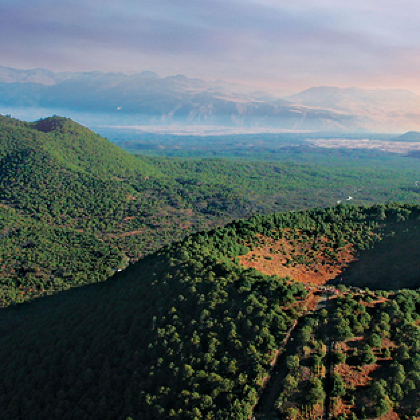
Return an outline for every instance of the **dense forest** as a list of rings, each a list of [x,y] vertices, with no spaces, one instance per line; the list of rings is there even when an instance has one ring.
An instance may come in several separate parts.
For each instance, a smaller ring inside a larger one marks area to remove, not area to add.
[[[185,234],[229,221],[234,216],[238,217],[246,214],[243,196],[233,196],[231,190],[208,186],[192,190],[184,187],[182,183],[163,175],[155,165],[137,159],[98,135],[66,118],[54,117],[31,123],[22,122],[8,117],[0,117],[0,254],[3,286],[0,295],[3,305],[70,287],[103,280],[139,257],[171,241],[182,238]]]
[[[326,411],[330,418],[341,420],[373,419],[380,418],[411,419],[418,418],[420,397],[419,362],[420,329],[418,325],[420,298],[418,291],[406,290],[389,293],[358,290],[351,288],[340,287],[334,299],[328,298],[325,308],[306,317],[296,337],[299,341],[293,353],[285,355],[284,363],[285,369],[281,390],[276,402],[277,411],[290,420],[321,418]]]
[[[337,151],[328,155],[315,148],[310,151],[290,145],[259,161],[246,156],[208,157],[132,156],[102,137],[68,119],[56,116],[31,123],[0,116],[0,298],[3,308],[0,312],[0,357],[8,362],[0,366],[0,409],[5,419],[91,419],[152,420],[160,418],[242,420],[273,414],[294,420],[318,419],[327,414],[335,420],[377,418],[384,414],[400,419],[418,416],[420,382],[416,375],[420,310],[418,292],[411,290],[420,286],[417,264],[420,246],[420,172],[415,158]],[[389,203],[393,199],[414,204]]]
[[[235,221],[222,228],[193,234],[146,257],[109,280],[4,309],[0,313],[0,355],[6,362],[0,366],[0,408],[6,419],[162,419],[250,419],[265,388],[269,389],[274,369],[282,365],[290,371],[276,397],[275,410],[293,419],[309,419],[321,415],[326,405],[334,419],[374,418],[391,411],[403,416],[415,416],[420,389],[415,367],[417,322],[420,317],[417,291],[372,292],[353,285],[348,288],[340,281],[340,275],[330,281],[338,287],[299,282],[292,278],[266,274],[244,264],[243,258],[265,247],[269,239],[282,245],[288,244],[285,265],[309,267],[312,263],[301,256],[302,245],[322,263],[334,264],[351,273],[352,261],[344,264],[340,256],[345,251],[358,258],[387,240],[420,223],[420,206],[391,204],[360,207],[346,205],[295,212],[284,212]],[[293,353],[282,350],[291,337],[295,339]],[[353,371],[359,372],[363,379],[351,381]],[[329,293],[333,295],[322,305],[320,297]],[[271,245],[273,256],[281,249]],[[373,374],[382,379],[370,383]]]
[[[264,150],[257,157],[260,161],[236,158],[237,148],[226,158],[203,158],[133,156],[86,128],[66,118],[56,116],[29,123],[0,115],[0,261],[1,279],[0,302],[4,306],[72,287],[104,280],[114,273],[164,245],[181,239],[191,233],[210,229],[253,214],[266,214],[277,211],[330,206],[340,201],[361,204],[395,201],[420,203],[420,194],[416,183],[420,176],[417,159],[338,151],[327,154],[318,148],[302,151],[295,143],[302,143],[301,135],[278,136],[270,140],[273,150]],[[258,140],[253,136],[242,141],[258,144]],[[249,156],[255,149],[243,148]]]

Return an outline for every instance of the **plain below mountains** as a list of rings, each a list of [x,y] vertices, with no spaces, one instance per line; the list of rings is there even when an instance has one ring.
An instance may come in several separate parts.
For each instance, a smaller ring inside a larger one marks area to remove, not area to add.
[[[38,107],[60,110],[64,109],[87,113],[96,114],[97,122],[99,113],[121,118],[131,116],[138,125],[167,125],[180,124],[250,128],[273,128],[287,130],[357,131],[398,132],[420,129],[420,97],[412,92],[400,90],[364,90],[355,88],[341,89],[334,87],[316,87],[291,96],[284,93],[272,93],[221,81],[210,82],[181,75],[162,77],[150,71],[132,75],[120,73],[87,72],[77,73],[55,73],[45,69],[21,70],[0,66],[0,103],[5,109],[19,107]],[[108,122],[105,116],[103,122]]]

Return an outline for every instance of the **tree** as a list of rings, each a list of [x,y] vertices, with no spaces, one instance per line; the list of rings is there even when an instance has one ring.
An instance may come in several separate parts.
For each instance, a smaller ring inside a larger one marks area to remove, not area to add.
[[[345,341],[351,338],[353,338],[353,334],[349,325],[348,324],[344,319],[340,319],[337,324],[336,327],[336,336],[337,340],[341,341]]]
[[[322,357],[319,355],[314,355],[313,359],[313,363],[314,369],[316,373],[319,373],[320,368],[322,365]]]
[[[369,394],[372,400],[376,401],[377,400],[384,399],[386,395],[387,396],[385,388],[382,382],[383,381],[377,381],[372,384],[369,390]]]
[[[406,378],[404,367],[403,365],[399,364],[397,364],[395,373],[392,379],[393,379],[393,382],[397,384],[403,384]]]
[[[335,356],[337,364],[345,363],[347,356],[346,358],[346,353],[342,352],[338,352],[334,354],[336,355]]]
[[[293,420],[297,419],[299,414],[299,410],[298,409],[293,407],[290,407],[286,409],[285,414],[287,419],[289,420]]]
[[[300,361],[299,357],[296,355],[290,355],[292,356],[288,356],[286,360],[286,364],[289,370],[289,371],[293,371],[299,367]]]
[[[308,402],[312,407],[314,406],[325,399],[325,392],[321,381],[319,378],[315,378],[310,381],[309,385],[309,389],[306,397]]]
[[[298,382],[296,378],[292,375],[289,373],[284,379],[284,390],[286,393],[290,393],[291,392],[298,386]]]
[[[346,392],[344,382],[340,375],[339,375],[335,373],[332,376],[332,387],[331,396],[335,398],[339,397],[345,394]]]
[[[308,342],[311,337],[312,329],[309,325],[305,325],[300,331],[298,339],[303,343]]]
[[[361,356],[361,359],[362,363],[367,364],[371,364],[375,363],[377,359],[376,358],[370,346],[366,344],[363,348],[363,352]]]
[[[391,399],[396,402],[400,402],[404,397],[404,393],[400,385],[396,383],[394,384],[393,384],[390,391]]]
[[[369,341],[369,345],[376,348],[381,348],[382,344],[382,341],[379,335],[375,333],[373,333],[370,337],[368,343]]]
[[[378,400],[373,407],[374,414],[378,417],[382,416],[386,414],[392,409],[393,405],[391,401],[388,396],[385,396],[385,397]]]
[[[410,380],[406,380],[403,385],[403,389],[405,393],[409,393],[411,391],[416,389],[416,386],[413,380],[409,379]]]

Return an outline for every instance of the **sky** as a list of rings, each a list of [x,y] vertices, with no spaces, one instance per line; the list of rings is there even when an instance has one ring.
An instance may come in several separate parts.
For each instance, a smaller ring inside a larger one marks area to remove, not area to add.
[[[154,71],[162,76],[180,74],[210,80],[218,79],[271,89],[302,90],[312,86],[360,87],[373,89],[400,88],[420,93],[420,1],[414,0],[147,0],[0,0],[0,65],[25,69],[41,67],[55,71],[94,71],[136,73],[146,70]]]

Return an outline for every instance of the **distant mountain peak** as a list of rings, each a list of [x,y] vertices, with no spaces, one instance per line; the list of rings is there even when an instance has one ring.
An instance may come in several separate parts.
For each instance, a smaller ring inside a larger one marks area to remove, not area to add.
[[[143,78],[160,79],[161,77],[160,75],[152,71],[143,71],[138,75]]]
[[[56,74],[49,70],[41,68],[37,68],[28,70],[15,69],[15,68],[0,66],[0,82],[9,83],[38,83],[44,85],[52,85],[56,82],[55,78]]]
[[[396,138],[395,140],[405,142],[420,142],[420,132],[418,131],[410,131]]]

